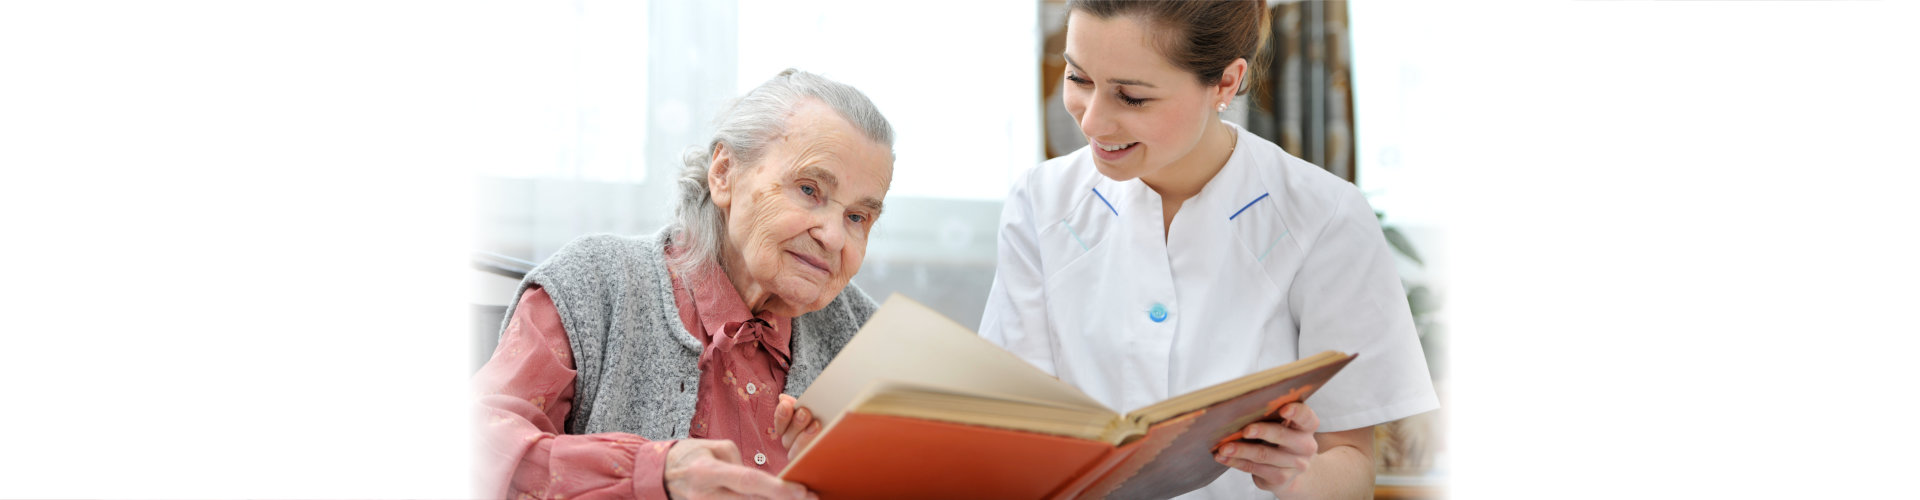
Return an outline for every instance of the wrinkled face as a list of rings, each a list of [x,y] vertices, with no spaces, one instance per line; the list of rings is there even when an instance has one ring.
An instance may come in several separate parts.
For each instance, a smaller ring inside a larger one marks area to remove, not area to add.
[[[722,252],[724,268],[750,309],[791,317],[821,309],[838,295],[861,266],[869,233],[881,212],[881,203],[891,182],[892,162],[890,149],[869,139],[829,107],[814,99],[798,104],[782,136],[773,138],[758,165],[737,165],[724,147],[716,155],[708,178],[714,202],[726,216],[726,237]]]
[[[1155,48],[1149,25],[1131,16],[1116,16],[1106,20],[1076,10],[1070,14],[1064,54],[1069,64],[1062,84],[1065,106],[1080,126],[1092,149],[1096,168],[1107,177],[1122,181],[1155,174],[1194,151],[1209,123],[1216,120],[1213,107],[1232,95],[1234,87],[1205,86],[1192,74],[1173,65]]]

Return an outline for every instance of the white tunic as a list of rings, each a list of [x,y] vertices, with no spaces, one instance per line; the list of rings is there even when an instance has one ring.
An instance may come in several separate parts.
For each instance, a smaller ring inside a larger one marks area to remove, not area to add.
[[[1348,430],[1387,422],[1438,408],[1400,280],[1374,213],[1356,187],[1234,125],[1239,146],[1219,173],[1181,207],[1163,239],[1161,197],[1138,179],[1118,183],[1096,172],[1088,148],[1043,163],[1016,183],[1005,203],[1000,228],[997,270],[981,325],[982,335],[1123,413],[1184,393],[1329,349],[1358,354],[1357,359],[1307,401],[1321,419],[1320,432]],[[1246,473],[1230,470],[1221,479],[1185,498],[1246,498],[1263,496]]]

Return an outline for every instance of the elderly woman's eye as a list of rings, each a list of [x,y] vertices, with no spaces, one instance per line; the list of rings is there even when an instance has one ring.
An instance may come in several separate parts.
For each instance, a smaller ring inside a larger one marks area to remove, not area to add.
[[[817,191],[816,188],[810,185],[803,185],[799,187],[803,194],[810,196],[814,195]]]
[[[867,220],[865,216],[860,214],[849,214],[847,219],[857,224],[859,223],[863,223]]]

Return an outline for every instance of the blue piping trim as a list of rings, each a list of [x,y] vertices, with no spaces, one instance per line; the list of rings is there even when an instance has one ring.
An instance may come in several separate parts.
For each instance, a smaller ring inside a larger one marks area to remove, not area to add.
[[[1263,193],[1261,196],[1250,202],[1239,210],[1229,217],[1230,222],[1252,205],[1268,197],[1270,193]]]
[[[1257,258],[1256,262],[1263,262],[1265,257],[1269,255],[1272,250],[1280,240],[1290,233],[1290,230],[1285,230],[1280,236],[1276,237],[1266,250]]]
[[[1117,210],[1111,204],[1102,194],[1097,191],[1097,188],[1091,188],[1095,195],[1100,198],[1103,203],[1106,204],[1116,217],[1118,215]]]

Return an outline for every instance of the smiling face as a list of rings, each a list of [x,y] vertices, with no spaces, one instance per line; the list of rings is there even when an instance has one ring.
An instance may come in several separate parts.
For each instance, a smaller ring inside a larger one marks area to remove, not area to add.
[[[1204,142],[1218,125],[1217,105],[1232,98],[1246,63],[1237,61],[1218,85],[1203,85],[1194,74],[1171,64],[1156,47],[1151,25],[1134,16],[1116,16],[1104,19],[1076,10],[1069,17],[1064,55],[1068,62],[1063,89],[1064,105],[1079,124],[1090,145],[1098,172],[1117,181],[1145,177],[1151,184],[1155,177],[1170,174],[1168,167],[1185,163],[1198,150],[1205,150],[1215,143],[1226,144],[1223,135]]]
[[[726,218],[726,236],[720,253],[724,270],[750,310],[791,317],[823,308],[837,296],[861,266],[869,232],[881,212],[881,202],[891,183],[892,155],[887,147],[871,140],[824,103],[810,99],[797,104],[782,136],[771,138],[757,165],[740,165],[724,146],[715,153],[708,177],[713,201]]]

